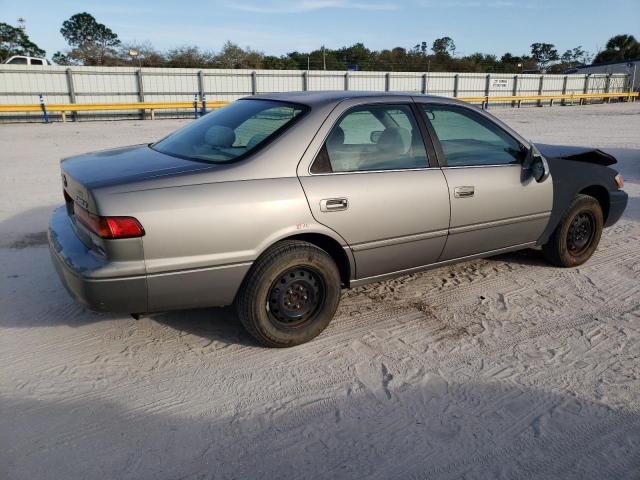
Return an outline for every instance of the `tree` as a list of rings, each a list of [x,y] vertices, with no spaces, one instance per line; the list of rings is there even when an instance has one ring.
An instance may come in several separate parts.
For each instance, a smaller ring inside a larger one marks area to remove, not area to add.
[[[264,69],[285,70],[294,70],[299,69],[298,63],[292,58],[288,56],[282,56],[278,57],[270,55],[262,57],[262,64]]]
[[[26,33],[23,29],[14,27],[6,23],[0,23],[0,61],[4,60],[15,55],[20,55],[40,57],[44,57],[46,52],[31,41]]]
[[[415,45],[412,50],[416,53],[419,53],[426,57],[428,49],[428,44],[425,40],[420,43]]]
[[[357,43],[348,47],[343,47],[335,51],[335,57],[343,62],[344,66],[340,68],[347,68],[350,66],[357,66],[361,70],[370,70],[371,68],[373,57],[374,56],[372,51],[365,47],[364,43]]]
[[[615,61],[634,60],[640,58],[640,45],[633,35],[621,34],[623,35],[617,35],[609,39],[606,45],[606,49],[600,52],[594,59],[594,63],[600,63],[610,61]]]
[[[207,67],[212,68],[214,63],[214,53],[202,51],[196,46],[184,46],[168,51],[166,54],[166,66],[170,67],[193,68],[200,68]]]
[[[532,56],[536,61],[541,71],[542,70],[546,70],[547,66],[552,62],[557,61],[559,58],[558,52],[553,44],[543,43],[533,43],[531,46],[531,52]]]
[[[66,54],[63,53],[59,51],[58,51],[54,53],[52,57],[52,61],[56,64],[66,66],[73,65],[77,63],[71,58]]]
[[[225,68],[229,69],[240,68],[262,68],[262,64],[263,54],[249,48],[243,49],[236,44],[230,41],[226,41],[222,49],[218,54],[213,57],[214,65],[218,68]]]
[[[454,56],[456,48],[454,41],[450,37],[446,36],[435,40],[432,45],[432,51],[437,55],[443,55]]]
[[[590,54],[582,49],[582,46],[578,46],[576,47],[565,51],[560,58],[563,63],[568,64],[575,64],[573,65],[583,64],[587,63],[590,59]]]
[[[146,67],[162,67],[166,65],[166,59],[164,54],[154,49],[150,43],[146,42],[139,43],[135,42],[131,43],[122,43],[118,49],[117,59],[114,59],[118,65],[129,66],[136,66],[140,65]],[[139,53],[134,59],[129,53],[133,50]]]
[[[89,13],[83,12],[72,16],[67,20],[63,22],[60,32],[67,42],[73,49],[66,55],[72,60],[78,61],[85,65],[102,65],[113,63],[113,59],[116,55],[115,47],[119,46],[121,42],[115,33],[105,25],[100,23]]]

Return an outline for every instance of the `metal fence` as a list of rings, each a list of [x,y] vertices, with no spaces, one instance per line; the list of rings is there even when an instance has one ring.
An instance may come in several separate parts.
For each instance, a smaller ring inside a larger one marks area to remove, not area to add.
[[[147,102],[192,102],[195,94],[205,94],[208,101],[230,101],[251,94],[289,91],[316,90],[349,90],[414,92],[453,97],[503,96],[510,95],[549,95],[591,93],[615,93],[628,91],[629,85],[628,74],[561,75],[392,72],[299,71],[295,70],[176,69],[164,68],[100,67],[81,67],[0,65],[0,104],[38,104],[38,95],[43,94],[46,103],[68,103],[77,104]],[[141,114],[138,110],[115,112],[78,112],[78,117],[85,119],[106,118],[135,118]],[[0,121],[35,120],[41,117],[36,113],[1,113]],[[168,110],[161,115],[174,117],[190,115],[183,110]],[[522,104],[542,104],[537,101],[529,101]],[[502,102],[509,105],[513,102]]]

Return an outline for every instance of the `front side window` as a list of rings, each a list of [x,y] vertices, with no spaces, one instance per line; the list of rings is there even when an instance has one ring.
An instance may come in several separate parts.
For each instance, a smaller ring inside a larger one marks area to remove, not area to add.
[[[160,152],[184,158],[219,163],[228,163],[252,151],[276,135],[307,111],[307,107],[278,101],[256,100],[239,100],[227,106],[212,112],[150,146]]]
[[[22,64],[26,65],[28,62],[27,58],[21,57],[16,57],[18,58],[14,58],[7,63],[10,64]]]
[[[432,125],[441,145],[448,166],[465,166],[510,164],[519,163],[522,159],[523,154],[520,143],[506,132],[488,119],[469,109],[457,107],[430,105],[423,105],[424,112]]]
[[[333,128],[311,170],[312,173],[346,172],[422,168],[427,166],[427,156],[423,141],[410,107],[405,105],[369,105],[352,109],[341,118]]]

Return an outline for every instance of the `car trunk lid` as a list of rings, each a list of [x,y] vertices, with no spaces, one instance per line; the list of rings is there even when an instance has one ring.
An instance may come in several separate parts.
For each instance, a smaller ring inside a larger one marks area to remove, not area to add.
[[[146,145],[135,146],[102,151],[67,158],[61,161],[61,171],[65,202],[68,214],[71,219],[78,236],[86,245],[100,253],[105,252],[105,240],[90,229],[87,220],[91,215],[100,216],[110,212],[101,212],[94,193],[100,188],[142,181],[160,176],[180,174],[210,168],[211,165],[170,156],[153,150]]]
[[[212,168],[212,164],[170,156],[154,150],[147,145],[132,146],[90,153],[67,158],[61,161],[63,174],[71,177],[77,185],[81,185],[85,189],[99,188],[114,185],[137,182],[160,176],[177,174]]]

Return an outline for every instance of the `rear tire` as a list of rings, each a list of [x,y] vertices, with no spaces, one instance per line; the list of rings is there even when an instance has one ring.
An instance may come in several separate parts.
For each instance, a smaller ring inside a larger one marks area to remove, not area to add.
[[[542,248],[545,258],[554,265],[561,267],[574,267],[585,263],[595,251],[599,243],[603,228],[603,215],[601,206],[595,198],[580,193],[574,199],[546,244]]]
[[[316,246],[305,242],[294,240],[286,240],[276,244],[259,257],[250,270],[238,294],[235,304],[237,313],[246,330],[262,344],[269,347],[288,347],[298,345],[309,341],[318,335],[327,327],[334,315],[340,299],[341,285],[339,270],[329,254]]]

